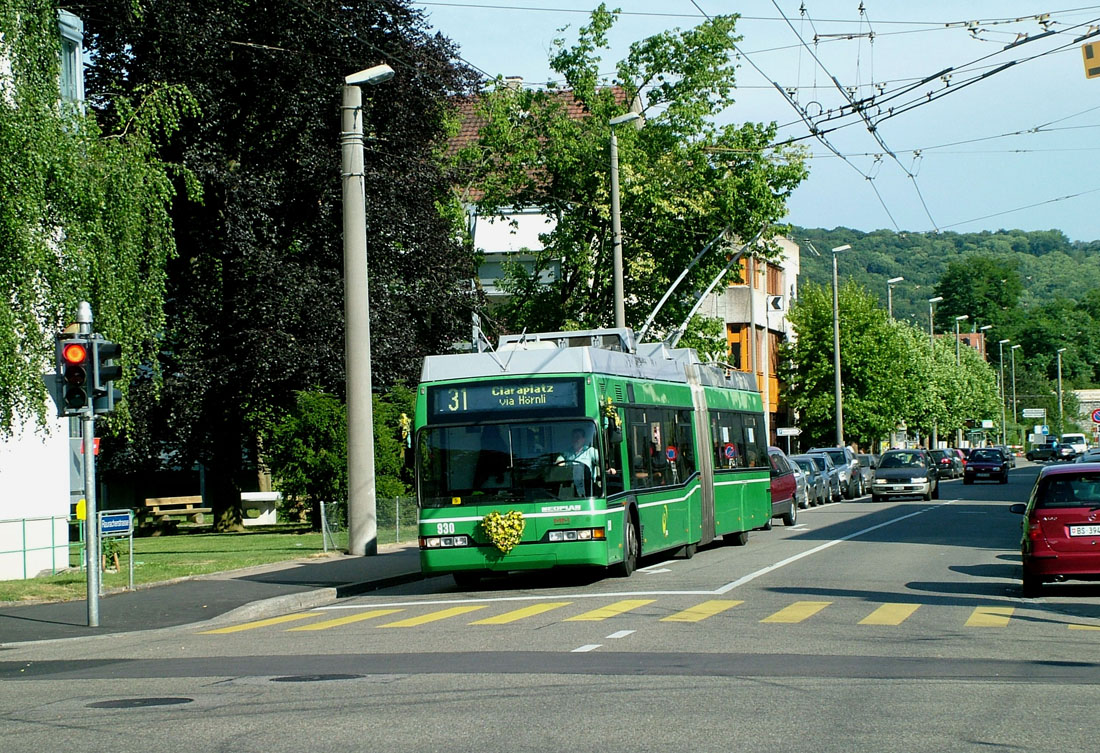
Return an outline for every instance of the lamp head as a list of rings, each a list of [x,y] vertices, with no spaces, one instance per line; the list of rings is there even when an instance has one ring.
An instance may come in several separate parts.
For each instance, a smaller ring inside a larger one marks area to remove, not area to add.
[[[835,254],[842,251],[850,250],[851,248],[850,244],[844,244],[844,245],[830,249]]]
[[[899,276],[898,277],[894,277],[887,280],[887,284],[892,285],[904,281],[905,277]]]
[[[344,83],[349,86],[360,85],[375,85],[389,80],[393,78],[395,74],[393,69],[388,64],[380,64],[347,76]]]
[[[640,119],[641,115],[640,113],[631,111],[619,116],[609,119],[609,125],[613,127],[625,123],[634,121]]]
[[[1001,345],[1008,343],[1012,340],[1007,338],[1005,339],[999,340],[998,344]]]
[[[955,317],[954,318],[956,322],[967,320],[969,319],[969,315],[960,315]]]
[[[932,304],[937,303],[943,301],[943,297],[941,296],[935,296],[937,297],[929,298],[927,303]]]
[[[1021,344],[1015,344],[1011,346],[1011,349],[1014,350],[1021,347]]]

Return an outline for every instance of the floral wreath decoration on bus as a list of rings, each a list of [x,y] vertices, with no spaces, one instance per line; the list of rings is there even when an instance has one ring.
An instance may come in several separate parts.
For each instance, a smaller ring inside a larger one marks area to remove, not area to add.
[[[493,545],[503,554],[507,554],[520,542],[525,526],[525,521],[522,512],[513,510],[503,515],[496,511],[488,513],[482,521],[481,526]]]

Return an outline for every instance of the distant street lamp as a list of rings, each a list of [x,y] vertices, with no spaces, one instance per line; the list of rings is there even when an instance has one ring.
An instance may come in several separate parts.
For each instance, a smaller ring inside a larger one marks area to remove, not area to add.
[[[377,528],[372,395],[366,229],[362,86],[379,84],[393,78],[394,72],[390,66],[381,64],[346,77],[343,95],[341,130],[345,293],[345,354],[347,418],[348,508],[349,555],[377,555]]]
[[[1056,350],[1057,360],[1058,401],[1059,419],[1059,434],[1064,433],[1063,400],[1062,377],[1062,353],[1068,349],[1064,347]]]
[[[641,116],[639,112],[629,112],[609,120],[610,130],[611,201],[611,213],[613,237],[613,274],[615,327],[622,328],[626,327],[625,313],[620,202],[618,151],[617,137],[615,127],[621,124],[638,120]]]
[[[934,304],[943,301],[943,296],[937,296],[928,299],[929,309],[929,325],[930,347],[934,347]]]
[[[1001,444],[1007,446],[1006,421],[1005,409],[1006,399],[1006,393],[1004,385],[1003,352],[1003,345],[1010,342],[1010,339],[1006,338],[998,341],[999,349],[1000,385],[1001,411],[1002,415],[1001,428],[1002,439]]]
[[[893,319],[892,308],[892,294],[893,286],[899,282],[904,281],[904,277],[898,276],[899,277],[894,277],[887,280],[888,296],[888,316],[891,320]]]
[[[1021,344],[1013,344],[1010,349],[1011,361],[1012,391],[1013,417],[1014,426],[1018,421],[1016,384],[1015,367],[1015,350],[1021,347]]]
[[[984,358],[986,354],[985,341],[984,333],[979,344],[979,352]],[[993,327],[992,323],[982,326],[978,328],[978,332],[983,333],[987,331]]]
[[[840,353],[839,326],[838,280],[837,253],[851,249],[849,243],[832,249],[833,275],[833,324],[834,346],[834,379],[836,422],[836,442],[838,447],[844,447],[843,434],[843,414],[841,390]]]
[[[970,319],[966,314],[954,317],[955,323],[956,345],[956,365],[960,366],[960,322]]]

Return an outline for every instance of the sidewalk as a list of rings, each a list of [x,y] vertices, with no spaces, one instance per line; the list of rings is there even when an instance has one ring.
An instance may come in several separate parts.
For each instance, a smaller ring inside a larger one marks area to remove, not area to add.
[[[99,597],[99,627],[87,627],[87,600],[0,607],[0,647],[23,642],[113,634],[170,627],[205,621],[233,612],[233,618],[248,620],[315,606],[340,598],[421,579],[418,549],[414,546],[385,548],[374,557],[337,556],[329,559],[297,560],[224,573],[218,573]]]

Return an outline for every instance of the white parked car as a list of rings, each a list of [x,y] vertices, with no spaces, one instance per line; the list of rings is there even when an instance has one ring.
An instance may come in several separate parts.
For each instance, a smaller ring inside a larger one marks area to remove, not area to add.
[[[1089,447],[1088,441],[1085,435],[1081,433],[1064,433],[1061,437],[1060,443],[1070,445],[1078,456],[1087,451]]]

